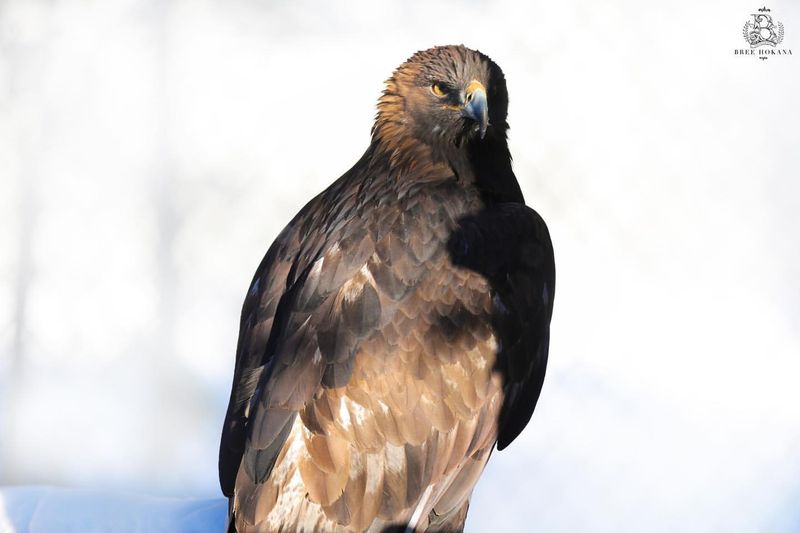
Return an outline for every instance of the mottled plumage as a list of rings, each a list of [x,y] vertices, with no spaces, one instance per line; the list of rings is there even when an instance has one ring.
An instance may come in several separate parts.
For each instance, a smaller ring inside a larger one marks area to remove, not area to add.
[[[552,247],[544,221],[525,204],[512,170],[506,139],[507,94],[503,73],[488,57],[459,45],[420,51],[395,71],[381,98],[369,148],[355,166],[305,206],[276,239],[255,274],[243,306],[232,391],[222,437],[219,466],[222,489],[231,501],[231,529],[240,533],[263,532],[462,531],[470,494],[495,444],[502,450],[524,429],[536,405],[545,374],[555,279]]]

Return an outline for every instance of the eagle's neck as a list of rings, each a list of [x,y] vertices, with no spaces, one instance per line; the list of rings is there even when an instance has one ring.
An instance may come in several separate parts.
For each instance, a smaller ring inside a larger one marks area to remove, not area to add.
[[[428,180],[441,174],[441,166],[446,164],[446,160],[425,144],[410,135],[396,133],[392,135],[380,135],[381,130],[377,130],[377,134],[373,134],[373,139],[369,151],[372,156],[372,160],[387,165],[391,174],[398,180]]]
[[[412,183],[452,178],[453,174],[463,183],[474,185],[480,193],[485,204],[504,202],[524,202],[519,185],[512,171],[511,158],[506,139],[506,123],[498,124],[496,129],[490,129],[484,139],[474,138],[461,145],[453,143],[444,143],[440,146],[433,146],[417,138],[403,121],[392,119],[403,115],[395,109],[399,104],[393,93],[387,91],[379,105],[380,110],[372,131],[372,142],[368,151],[373,162],[389,166],[390,174],[400,183]]]

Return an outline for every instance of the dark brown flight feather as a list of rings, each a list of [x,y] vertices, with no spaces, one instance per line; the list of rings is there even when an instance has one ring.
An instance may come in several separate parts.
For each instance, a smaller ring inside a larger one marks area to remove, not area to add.
[[[472,490],[495,444],[502,450],[521,432],[532,415],[544,380],[555,283],[553,252],[545,222],[525,204],[513,171],[506,140],[507,93],[503,73],[487,56],[459,45],[419,51],[395,71],[380,99],[371,144],[357,164],[303,208],[276,239],[255,274],[243,306],[231,396],[222,435],[219,465],[222,490],[230,498],[230,532],[300,532],[462,531]]]

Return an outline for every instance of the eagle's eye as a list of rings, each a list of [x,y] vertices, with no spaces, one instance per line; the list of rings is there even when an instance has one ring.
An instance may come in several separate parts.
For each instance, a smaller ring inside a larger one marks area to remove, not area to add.
[[[446,92],[442,85],[442,84],[438,83],[433,83],[432,87],[431,85],[431,90],[437,97],[441,97],[445,96]]]

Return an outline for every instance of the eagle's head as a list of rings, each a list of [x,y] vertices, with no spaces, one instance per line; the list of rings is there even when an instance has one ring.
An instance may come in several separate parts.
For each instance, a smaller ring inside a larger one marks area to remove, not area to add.
[[[506,120],[508,101],[505,79],[501,70],[487,55],[459,45],[436,47],[416,53],[400,66],[387,81],[385,89],[378,105],[378,112],[373,130],[373,140],[400,147],[410,142],[420,142],[430,147],[435,153],[447,154],[473,144],[500,139],[505,140],[507,125]]]

